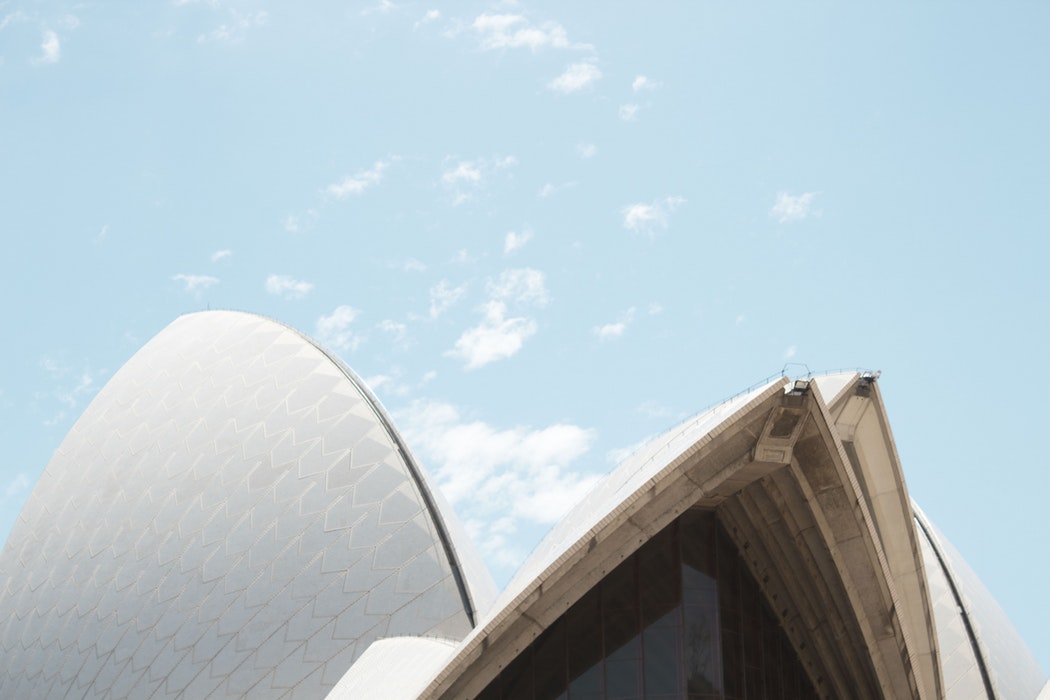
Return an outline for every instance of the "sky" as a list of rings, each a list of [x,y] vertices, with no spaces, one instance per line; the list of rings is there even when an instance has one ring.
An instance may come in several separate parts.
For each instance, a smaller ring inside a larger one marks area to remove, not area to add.
[[[470,531],[501,585],[558,517],[620,459],[676,423],[770,376],[852,368],[881,370],[880,385],[911,494],[981,576],[1046,669],[1050,669],[1050,531],[1045,514],[1050,458],[1040,444],[1050,413],[1036,374],[1045,366],[1050,329],[1049,212],[1050,5],[1032,2],[752,3],[354,2],[0,0],[0,434],[8,453],[0,465],[0,542],[57,446],[95,394],[135,351],[180,314],[209,308],[253,311],[302,330],[338,354],[371,386]]]

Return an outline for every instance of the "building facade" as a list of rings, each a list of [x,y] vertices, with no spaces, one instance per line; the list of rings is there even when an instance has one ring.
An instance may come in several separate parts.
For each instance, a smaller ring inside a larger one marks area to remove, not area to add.
[[[556,525],[504,590],[498,592],[477,552],[373,395],[349,369],[307,337],[274,321],[238,312],[204,312],[181,317],[141,349],[98,394],[50,461],[0,555],[0,698],[507,698],[993,698],[1050,699],[1046,676],[980,581],[909,497],[875,377],[849,373],[793,381],[781,377],[689,419],[627,459]]]

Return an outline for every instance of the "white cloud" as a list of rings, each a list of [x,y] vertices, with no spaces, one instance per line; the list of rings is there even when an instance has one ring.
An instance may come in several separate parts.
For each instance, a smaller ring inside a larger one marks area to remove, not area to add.
[[[407,258],[401,265],[401,269],[407,272],[421,272],[427,270],[427,265],[424,263],[414,258]]]
[[[387,319],[383,319],[377,326],[381,331],[390,335],[395,344],[403,344],[407,336],[407,328],[406,324]]]
[[[272,274],[267,277],[265,285],[266,291],[273,295],[282,297],[285,299],[300,299],[304,297],[313,289],[314,285],[309,282],[295,279],[286,275]]]
[[[577,152],[580,157],[584,159],[589,159],[595,156],[597,152],[597,147],[591,143],[579,143],[577,146]]]
[[[539,190],[538,195],[541,198],[547,198],[561,191],[576,186],[576,181],[569,181],[556,185],[552,183],[547,183]]]
[[[600,340],[604,341],[614,339],[622,336],[633,319],[635,314],[635,308],[631,306],[617,322],[604,324],[593,328],[593,332]]]
[[[648,314],[652,316],[658,315],[664,311],[662,305],[656,302],[651,302],[648,307]]]
[[[228,249],[224,249],[215,251],[210,257],[211,262],[215,263],[231,257],[234,251]]]
[[[587,48],[583,46],[571,46],[564,28],[556,22],[545,22],[540,25],[533,25],[523,15],[500,14],[482,14],[475,19],[471,26],[478,35],[481,49],[486,50],[517,48],[527,48],[533,51],[543,48]]]
[[[534,319],[524,314],[511,317],[510,306],[521,311],[528,308],[544,306],[549,300],[543,273],[530,268],[504,270],[497,278],[488,280],[486,286],[488,301],[481,306],[483,318],[477,325],[466,330],[457,340],[453,349],[446,352],[446,356],[464,360],[466,369],[476,369],[492,362],[512,357],[522,348],[525,341],[537,332],[538,326]]]
[[[403,434],[435,477],[439,486],[470,530],[479,536],[480,549],[489,556],[505,549],[520,528],[535,524],[546,525],[557,521],[597,483],[601,477],[574,469],[572,464],[589,451],[595,437],[595,432],[566,422],[536,429],[528,426],[503,428],[463,417],[453,405],[433,400],[418,400],[393,415]],[[501,563],[512,571],[525,552],[516,552]]]
[[[545,277],[543,272],[530,268],[506,269],[494,280],[490,279],[487,284],[487,289],[492,299],[527,305],[544,306],[549,300],[549,295],[545,285]]]
[[[797,345],[789,345],[785,350],[782,357],[786,360],[790,359],[796,356],[797,352]]]
[[[413,29],[417,29],[421,26],[429,24],[438,20],[441,16],[440,10],[432,9],[426,12],[422,18],[414,23]]]
[[[804,220],[812,216],[819,216],[819,212],[812,211],[812,204],[818,192],[809,192],[798,195],[791,195],[785,192],[779,192],[776,202],[770,211],[770,216],[777,219],[778,223],[787,223]]]
[[[94,240],[96,244],[100,243],[108,236],[109,230],[109,224],[104,224],[96,236]]]
[[[459,249],[448,262],[455,264],[465,265],[476,262],[476,258],[469,253],[466,249]]]
[[[645,90],[654,90],[661,86],[660,84],[653,81],[644,75],[638,75],[632,82],[632,91],[637,92]]]
[[[390,0],[380,0],[380,2],[375,6],[363,9],[360,14],[363,16],[367,16],[374,13],[387,14],[399,7]]]
[[[34,61],[39,64],[53,64],[58,62],[61,57],[61,43],[56,33],[51,30],[44,30],[40,46],[41,52],[41,56]]]
[[[179,273],[171,277],[172,281],[182,282],[184,287],[184,291],[193,294],[198,298],[204,290],[220,282],[218,278],[211,276]]]
[[[367,189],[376,185],[382,180],[384,172],[394,159],[386,160],[377,160],[371,168],[358,171],[355,175],[346,177],[338,182],[328,185],[325,189],[325,193],[338,199],[344,199],[352,195],[360,195]]]
[[[628,323],[622,322],[610,323],[593,328],[594,332],[601,340],[607,340],[622,336],[626,329]]]
[[[511,168],[517,164],[517,160],[513,155],[488,158],[480,158],[473,160],[457,160],[454,165],[445,169],[441,176],[441,184],[453,194],[453,205],[458,205],[472,199],[475,193],[483,188],[486,178],[492,171],[505,170]]]
[[[568,66],[563,73],[548,83],[548,88],[557,92],[568,94],[580,91],[602,77],[601,71],[591,62],[578,62]]]
[[[624,121],[636,121],[640,107],[637,103],[629,103],[620,106],[618,112],[620,119]]]
[[[624,217],[623,227],[631,231],[652,236],[656,227],[667,228],[669,215],[687,200],[679,196],[668,196],[648,204],[642,203],[631,204],[621,210]]]
[[[532,238],[532,231],[528,229],[524,229],[520,234],[510,230],[505,236],[504,245],[504,254],[509,255],[524,247]]]
[[[316,323],[316,337],[324,345],[338,351],[351,351],[356,349],[361,340],[349,327],[358,314],[358,310],[346,305],[342,305],[334,309],[330,314],[319,317]]]
[[[537,324],[533,319],[525,317],[506,318],[507,307],[504,302],[492,300],[484,304],[484,318],[482,322],[464,332],[456,342],[453,349],[444,355],[464,360],[466,369],[475,369],[495,361],[511,357],[521,349],[525,340],[537,332]]]
[[[4,29],[11,24],[26,21],[31,19],[30,16],[20,10],[16,10],[5,15],[0,20],[0,30]]]
[[[430,303],[429,314],[431,318],[438,318],[461,298],[466,291],[466,285],[454,287],[447,280],[443,279],[429,290]]]
[[[318,217],[318,212],[313,209],[309,209],[302,215],[298,215],[290,214],[286,217],[283,225],[286,232],[293,234],[297,234],[302,233],[311,228]]]
[[[477,163],[469,161],[461,161],[453,168],[442,173],[442,182],[447,186],[452,186],[463,183],[476,184],[480,182],[482,177],[481,168]]]
[[[236,44],[243,42],[249,30],[263,26],[268,22],[269,17],[266,11],[243,14],[233,9],[228,9],[229,22],[222,24],[215,29],[207,33],[200,34],[197,38],[197,43],[218,42]],[[213,3],[214,7],[218,3]]]

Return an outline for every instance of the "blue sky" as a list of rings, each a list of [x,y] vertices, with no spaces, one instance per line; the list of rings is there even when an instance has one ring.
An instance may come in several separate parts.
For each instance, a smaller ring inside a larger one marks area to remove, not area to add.
[[[312,3],[308,6],[235,0],[122,3],[0,0],[0,304],[6,333],[0,351],[0,435],[9,450],[0,467],[0,539],[7,532],[50,455],[95,393],[142,344],[180,314],[209,307],[251,310],[301,329],[332,348],[369,382],[469,526],[501,583],[572,500],[644,439],[786,367],[789,375],[845,367],[877,369],[912,495],[970,562],[1005,608],[1046,669],[1050,667],[1046,503],[1050,464],[1039,438],[1050,415],[1038,378],[1047,356],[1050,123],[1050,7],[1035,3],[885,3],[876,8],[819,2],[753,4],[697,3]]]

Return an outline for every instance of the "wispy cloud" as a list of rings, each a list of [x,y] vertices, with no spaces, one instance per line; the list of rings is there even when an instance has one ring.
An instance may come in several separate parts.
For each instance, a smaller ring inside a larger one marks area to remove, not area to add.
[[[389,319],[383,319],[376,327],[382,332],[388,335],[392,343],[396,346],[402,348],[408,347],[411,343],[408,342],[408,330],[406,324]]]
[[[320,316],[316,323],[315,332],[318,340],[324,345],[338,351],[352,351],[356,349],[362,340],[350,327],[359,313],[357,309],[346,305],[340,305],[329,314]]]
[[[548,84],[548,89],[565,94],[575,93],[587,87],[602,77],[602,73],[593,62],[585,61],[569,65],[562,74],[551,80]]]
[[[547,304],[550,299],[545,283],[545,276],[543,272],[531,268],[505,269],[497,278],[488,280],[487,289],[492,299],[511,302],[515,304],[541,307]]]
[[[291,214],[287,215],[283,225],[286,232],[293,234],[299,234],[309,230],[318,219],[318,212],[311,208],[301,215]]]
[[[47,396],[58,402],[58,410],[43,423],[47,426],[56,425],[77,408],[80,403],[91,398],[100,389],[100,380],[107,373],[103,371],[94,371],[86,366],[78,372],[51,356],[43,356],[38,363],[54,383],[54,388],[47,394],[42,394],[38,397]]]
[[[636,103],[627,103],[619,107],[618,113],[621,120],[626,121],[636,121],[641,107]]]
[[[520,233],[510,231],[505,235],[504,246],[504,255],[511,255],[526,245],[532,238],[533,234],[531,230],[527,228]]]
[[[575,186],[577,183],[574,181],[568,181],[560,184],[547,183],[539,190],[538,195],[541,198],[546,198],[552,196],[557,193]]]
[[[639,92],[649,90],[655,90],[661,85],[653,81],[644,75],[639,75],[634,78],[631,86],[633,92]]]
[[[597,147],[591,143],[579,143],[577,146],[577,154],[583,159],[589,159],[594,157],[597,153]]]
[[[456,342],[453,349],[444,353],[448,356],[464,360],[466,369],[476,369],[495,361],[508,358],[516,354],[522,347],[525,340],[537,332],[537,323],[533,319],[526,317],[507,317],[507,305],[499,301],[489,301],[484,306],[484,318],[480,323],[464,332]]]
[[[512,572],[526,553],[514,549],[511,543],[520,528],[556,522],[602,478],[575,468],[574,463],[590,450],[595,438],[594,431],[566,422],[539,428],[520,426],[502,428],[464,417],[454,405],[438,401],[418,400],[393,415],[404,435],[432,470],[440,487],[470,530],[477,534],[481,552]]]
[[[667,196],[649,203],[637,203],[629,205],[621,210],[624,228],[637,233],[641,233],[648,236],[653,236],[656,228],[667,228],[669,215],[687,201],[681,196]]]
[[[41,44],[40,43],[41,55],[34,62],[38,64],[53,64],[58,62],[61,58],[61,43],[56,33],[52,30],[48,29],[43,32]]]
[[[426,12],[423,17],[414,23],[413,29],[417,29],[422,26],[430,24],[440,19],[441,15],[440,11],[436,9],[431,9]]]
[[[313,289],[314,285],[309,282],[295,279],[287,275],[270,274],[267,278],[265,284],[266,291],[271,294],[277,296],[290,300],[303,298]]]
[[[0,30],[3,30],[13,24],[30,20],[32,18],[27,14],[19,9],[6,14],[2,17],[0,17]]]
[[[791,195],[785,192],[781,192],[777,194],[777,199],[769,214],[780,223],[788,223],[805,220],[811,216],[819,216],[819,212],[813,210],[812,206],[818,192],[808,192],[798,195]]]
[[[422,272],[427,270],[427,265],[421,261],[411,257],[408,258],[398,265],[403,271],[410,272]]]
[[[214,285],[218,284],[220,280],[214,276],[178,273],[172,276],[171,280],[183,283],[183,291],[195,295],[198,299],[203,291]]]
[[[243,13],[231,8],[227,8],[228,20],[209,32],[198,35],[197,42],[201,44],[211,42],[238,44],[243,42],[250,30],[266,25],[269,19],[268,11],[259,11],[248,13]]]
[[[325,189],[325,193],[338,199],[344,199],[352,195],[360,195],[366,190],[378,184],[382,181],[384,173],[397,158],[395,157],[390,159],[376,161],[371,168],[360,170],[352,176],[348,176],[335,183],[328,185]]]
[[[504,14],[482,14],[477,17],[471,25],[478,37],[480,48],[486,50],[525,48],[535,51],[544,48],[557,48],[562,49],[571,48],[586,49],[590,46],[570,43],[565,30],[559,23],[547,21],[537,25],[531,23],[524,15]]]
[[[233,255],[233,251],[228,249],[224,249],[215,251],[210,257],[211,262],[216,263],[228,259]]]
[[[490,279],[486,285],[488,300],[481,306],[482,320],[476,325],[466,330],[457,340],[453,348],[444,355],[462,360],[466,369],[476,369],[492,362],[508,358],[520,351],[526,340],[538,331],[538,323],[523,312],[529,309],[545,306],[549,300],[543,272],[529,268],[504,270],[496,279]],[[511,315],[512,307],[520,315]]]
[[[630,307],[616,322],[608,323],[592,328],[595,335],[602,341],[606,341],[621,337],[625,332],[635,316],[635,307]]]
[[[367,16],[373,14],[387,14],[394,10],[399,9],[399,6],[394,3],[390,0],[381,0],[378,4],[361,10],[361,16]]]
[[[513,156],[496,156],[491,158],[479,158],[472,160],[446,159],[450,162],[443,171],[440,180],[443,187],[453,195],[453,205],[458,205],[470,200],[484,187],[485,180],[491,173],[512,168],[517,164],[517,159]]]
[[[438,318],[454,305],[458,300],[462,298],[467,289],[466,285],[453,287],[447,280],[443,279],[429,290],[430,303],[429,314],[431,318]]]
[[[481,168],[478,163],[470,161],[460,161],[452,168],[443,172],[441,179],[446,186],[454,186],[462,183],[475,184],[479,183],[482,177]]]

